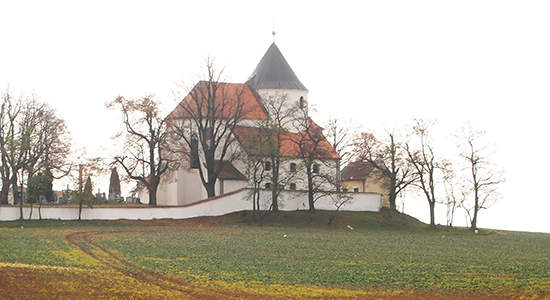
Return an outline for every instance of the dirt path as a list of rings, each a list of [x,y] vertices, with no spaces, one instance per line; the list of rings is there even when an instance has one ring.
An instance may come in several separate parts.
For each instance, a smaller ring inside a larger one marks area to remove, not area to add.
[[[96,260],[113,271],[118,272],[139,281],[143,284],[150,285],[154,285],[162,289],[170,290],[182,294],[185,298],[202,300],[203,299],[250,299],[255,298],[251,295],[243,294],[242,292],[236,293],[230,291],[211,288],[195,285],[187,281],[146,270],[130,263],[107,249],[92,241],[92,236],[96,236],[112,234],[118,234],[115,232],[77,232],[67,235],[65,238],[68,242],[77,247],[87,255]]]

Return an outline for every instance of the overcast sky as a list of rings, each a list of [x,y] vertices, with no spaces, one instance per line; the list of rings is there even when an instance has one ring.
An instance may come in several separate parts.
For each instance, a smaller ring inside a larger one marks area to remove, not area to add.
[[[338,1],[329,5],[306,1],[147,1],[0,1],[0,91],[8,89],[13,93],[34,91],[67,121],[77,148],[86,148],[90,157],[100,152],[101,148],[109,149],[120,122],[116,113],[105,111],[104,104],[120,96],[139,97],[153,92],[169,111],[177,105],[170,95],[180,80],[193,84],[193,75],[199,73],[205,57],[215,55],[220,66],[225,66],[229,81],[242,83],[247,79],[273,40],[271,33],[275,25],[277,45],[299,78],[309,91],[309,101],[319,109],[317,119],[320,124],[332,114],[352,118],[365,129],[381,133],[386,128],[400,128],[414,118],[437,118],[434,134],[442,156],[453,157],[456,149],[447,138],[467,120],[486,132],[487,141],[497,146],[494,162],[505,168],[507,181],[501,188],[502,200],[479,217],[479,227],[550,232],[550,197],[546,187],[548,183],[550,136],[549,104],[550,90],[550,1]],[[428,221],[427,201],[406,194],[405,211],[424,221]],[[444,215],[439,214],[436,221],[445,224]],[[465,222],[460,212],[456,222]],[[106,192],[108,185],[99,187]]]

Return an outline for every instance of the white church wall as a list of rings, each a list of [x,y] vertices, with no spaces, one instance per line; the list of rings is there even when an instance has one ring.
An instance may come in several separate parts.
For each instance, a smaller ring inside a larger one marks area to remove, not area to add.
[[[180,199],[179,205],[184,205],[188,204],[207,198],[207,194],[205,189],[202,183],[198,169],[192,169],[188,171],[183,169],[180,173],[181,175],[181,180],[179,180],[181,194],[178,198]]]
[[[300,100],[301,96],[303,100],[307,106],[308,98],[308,91],[304,90],[286,89],[260,89],[256,91],[263,99],[267,99],[270,97],[283,97],[285,96],[289,98],[286,101],[286,109],[292,109],[299,105]],[[297,132],[298,125],[291,121],[285,128],[291,132]]]

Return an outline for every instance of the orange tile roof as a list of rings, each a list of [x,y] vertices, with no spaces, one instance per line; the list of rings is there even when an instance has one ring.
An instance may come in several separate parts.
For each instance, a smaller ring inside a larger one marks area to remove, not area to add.
[[[311,153],[307,151],[313,151],[314,142],[302,133],[283,132],[281,136],[281,143],[280,152],[282,156],[291,157],[302,157],[302,149],[305,157]],[[268,134],[262,133],[262,130],[268,130],[255,127],[236,127],[234,132],[243,147],[248,153],[259,154],[261,150],[259,146],[267,142],[265,139],[270,137]],[[340,157],[332,146],[321,133],[320,139],[315,150],[314,158],[335,159],[340,159]],[[322,128],[315,124],[312,128],[323,130]]]
[[[223,109],[223,116],[230,118],[234,115],[241,102],[242,104],[242,113],[241,120],[263,120],[267,119],[267,113],[261,101],[261,97],[246,84],[228,83],[221,83],[204,81],[200,81],[168,116],[168,118],[173,118],[190,116],[188,109],[193,109],[198,110],[197,107],[203,107],[203,113],[206,113],[206,108],[207,103],[206,98],[215,98],[210,95],[215,95],[216,106]]]

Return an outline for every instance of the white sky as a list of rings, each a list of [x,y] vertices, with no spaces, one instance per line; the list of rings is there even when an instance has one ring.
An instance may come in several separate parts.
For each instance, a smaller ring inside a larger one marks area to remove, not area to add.
[[[352,118],[364,128],[380,132],[385,128],[399,127],[415,117],[433,117],[438,119],[436,144],[447,158],[455,155],[446,138],[450,132],[457,130],[466,119],[487,131],[487,140],[497,145],[496,163],[506,168],[507,181],[501,190],[504,199],[480,216],[479,227],[550,232],[550,197],[545,187],[550,164],[546,157],[550,148],[550,121],[548,117],[550,93],[550,1],[342,1],[329,3],[297,1],[155,1],[0,1],[0,91],[9,87],[11,92],[34,91],[54,108],[68,123],[77,147],[85,147],[90,156],[110,146],[120,123],[116,113],[106,111],[103,105],[118,96],[137,97],[153,92],[169,111],[176,105],[169,93],[182,78],[190,84],[192,75],[200,72],[203,60],[208,55],[217,55],[217,62],[225,66],[231,82],[245,82],[271,43],[274,21],[277,44],[299,78],[310,91],[309,101],[317,106],[320,124],[329,114]],[[405,211],[424,221],[428,220],[427,202],[407,195]],[[444,215],[438,215],[436,222],[445,223]],[[464,218],[458,214],[457,223]]]

